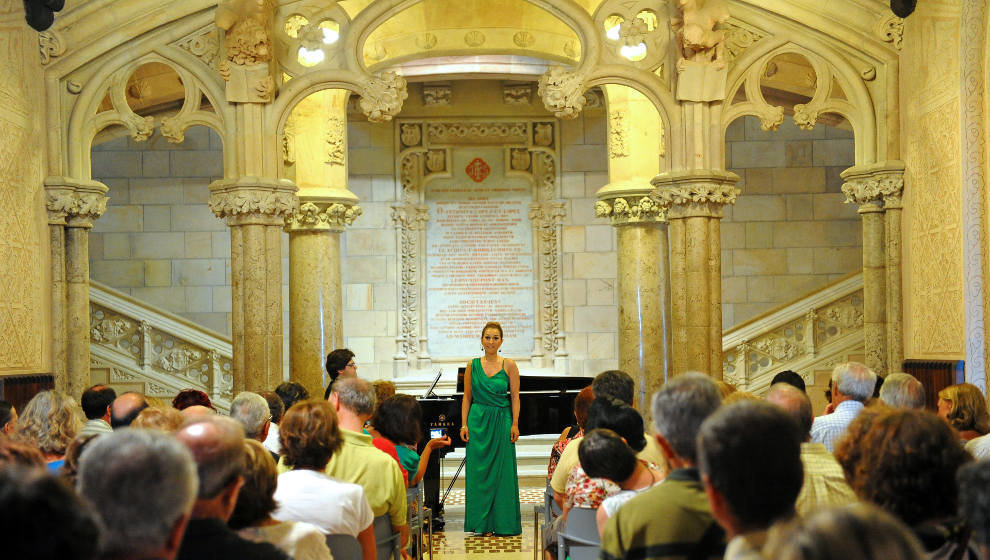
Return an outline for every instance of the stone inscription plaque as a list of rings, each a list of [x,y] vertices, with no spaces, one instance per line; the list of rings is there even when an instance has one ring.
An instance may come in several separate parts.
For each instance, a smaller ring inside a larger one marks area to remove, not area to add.
[[[532,350],[534,322],[534,263],[532,230],[528,212],[532,197],[532,188],[526,180],[504,177],[500,152],[487,152],[482,158],[492,166],[492,174],[478,184],[463,174],[429,184],[426,190],[431,219],[427,224],[427,327],[430,354],[435,358],[463,358],[481,354],[481,328],[490,319],[502,324],[506,337],[501,353],[510,357],[525,357]],[[453,167],[459,170],[466,169],[463,163]]]

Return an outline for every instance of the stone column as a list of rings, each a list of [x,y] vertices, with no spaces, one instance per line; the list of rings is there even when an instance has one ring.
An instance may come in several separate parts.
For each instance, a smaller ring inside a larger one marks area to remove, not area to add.
[[[282,270],[281,237],[286,218],[291,217],[299,207],[292,181],[249,177],[218,180],[210,185],[210,209],[220,218],[224,218],[231,231],[233,392],[270,390],[282,381]]]
[[[722,344],[720,219],[723,205],[734,203],[739,192],[734,186],[739,177],[729,172],[717,170],[671,171],[659,175],[652,181],[657,190],[654,196],[661,205],[668,208],[667,217],[669,224],[671,307],[671,372],[676,374],[691,370],[707,373],[716,379],[722,379]]]
[[[842,187],[847,203],[857,203],[863,220],[864,327],[864,336],[866,348],[866,364],[879,375],[898,370],[903,356],[901,288],[900,212],[904,164],[898,160],[851,167],[840,174],[845,181]],[[890,224],[885,218],[886,204],[890,205]]]
[[[52,323],[56,327],[53,336],[53,366],[56,387],[78,398],[90,384],[90,317],[88,236],[94,220],[99,218],[106,209],[108,187],[99,182],[75,180],[64,177],[51,177],[45,180],[46,194],[46,206],[49,216],[52,257],[53,290]]]

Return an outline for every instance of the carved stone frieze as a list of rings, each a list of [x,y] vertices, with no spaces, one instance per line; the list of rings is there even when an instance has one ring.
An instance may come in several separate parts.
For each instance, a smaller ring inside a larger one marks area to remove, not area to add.
[[[796,345],[791,341],[785,338],[777,337],[768,337],[758,341],[754,347],[759,351],[778,361],[793,359],[804,351],[803,346]]]
[[[685,205],[695,203],[724,205],[729,204],[734,204],[741,190],[730,185],[711,182],[703,182],[687,185],[663,186],[652,196],[663,206]]]
[[[892,43],[895,49],[901,50],[904,30],[904,19],[903,19],[891,13],[877,21],[876,31],[882,40],[886,42]]]
[[[114,341],[128,334],[132,331],[132,325],[127,321],[119,317],[108,317],[91,324],[90,335],[91,341],[97,343]]]
[[[99,218],[105,212],[108,199],[106,194],[109,190],[107,186],[96,181],[79,181],[65,177],[49,177],[45,179],[46,205],[50,225],[67,225],[79,227],[91,227],[93,221]]]
[[[649,195],[645,195],[626,197],[618,197],[596,201],[595,206],[596,217],[610,219],[613,225],[621,225],[630,223],[661,222],[666,220],[666,210]]]
[[[846,197],[845,202],[850,203],[862,204],[875,203],[890,199],[892,203],[899,205],[904,185],[904,163],[897,161],[893,161],[873,165],[852,167],[842,172],[841,176],[845,181],[841,190]]]
[[[430,141],[437,143],[475,143],[526,142],[528,131],[527,122],[489,122],[455,123],[434,122],[426,124],[427,134]]]
[[[563,119],[573,119],[579,114],[585,103],[584,91],[585,74],[578,72],[570,72],[559,66],[552,66],[540,78],[538,84],[538,92],[544,103],[545,107],[557,117]]]
[[[47,65],[55,58],[63,55],[66,49],[64,41],[61,34],[53,30],[48,30],[38,34],[39,46],[42,65]]]
[[[327,123],[326,142],[327,146],[326,163],[333,165],[342,166],[346,164],[346,148],[345,144],[346,126],[346,122],[344,118],[335,115],[329,117]]]
[[[286,219],[286,229],[290,231],[299,231],[303,230],[316,231],[341,231],[353,224],[354,220],[364,212],[359,205],[355,204],[356,200],[346,202],[324,199],[317,199],[305,197],[301,197],[299,209],[292,217]]]
[[[298,189],[289,181],[283,179],[273,180],[254,177],[243,177],[236,179],[227,179],[216,181],[210,185],[210,196],[209,205],[211,210],[218,218],[227,219],[229,225],[235,225],[239,222],[259,219],[273,226],[291,216],[298,210],[299,202],[295,194]]]
[[[508,105],[527,105],[531,103],[532,93],[532,86],[527,84],[503,85],[503,102]]]
[[[155,361],[154,365],[163,370],[172,373],[184,372],[193,364],[201,360],[203,356],[202,352],[194,349],[184,347],[168,349],[161,353]]]
[[[452,94],[452,87],[448,85],[431,85],[422,87],[422,101],[424,106],[445,106],[451,104]]]
[[[538,230],[542,300],[541,304],[543,309],[541,316],[543,339],[543,348],[548,352],[556,352],[559,348],[560,341],[557,336],[560,330],[561,311],[560,296],[559,230],[566,213],[565,202],[551,200],[531,204],[529,216],[534,228]]]
[[[419,279],[419,249],[421,233],[429,220],[429,210],[425,205],[407,204],[402,206],[393,206],[391,213],[393,223],[399,231],[400,261],[400,298],[401,308],[398,340],[402,340],[405,346],[404,350],[411,356],[418,351],[419,300],[420,296]]]
[[[397,73],[389,71],[378,74],[370,78],[363,89],[359,102],[360,107],[370,122],[388,122],[401,110],[404,100],[408,97],[408,93],[405,79]]]

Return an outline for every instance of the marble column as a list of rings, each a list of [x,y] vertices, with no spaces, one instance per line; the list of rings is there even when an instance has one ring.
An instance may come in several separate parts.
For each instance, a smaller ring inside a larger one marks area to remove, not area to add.
[[[889,372],[899,372],[903,370],[902,365],[904,359],[903,340],[902,246],[901,241],[901,219],[903,208],[900,193],[884,196],[885,219],[886,299],[887,355],[887,367]]]
[[[688,371],[700,371],[718,379],[722,379],[722,345],[720,220],[723,206],[734,203],[739,192],[733,185],[739,180],[737,175],[719,169],[663,172],[652,181],[657,190],[654,197],[663,206],[667,207],[667,219],[669,224],[671,308],[671,371],[674,375]]]
[[[282,268],[281,237],[286,218],[292,216],[298,209],[295,184],[285,179],[271,179],[249,176],[217,181],[210,185],[210,209],[220,218],[225,219],[231,233],[233,392],[270,390],[282,381]]]
[[[89,258],[88,236],[94,220],[98,219],[106,209],[108,187],[96,181],[70,179],[65,177],[51,177],[45,180],[47,210],[49,215],[52,261],[53,301],[52,305],[53,343],[53,369],[56,387],[78,398],[90,384],[90,327]]]

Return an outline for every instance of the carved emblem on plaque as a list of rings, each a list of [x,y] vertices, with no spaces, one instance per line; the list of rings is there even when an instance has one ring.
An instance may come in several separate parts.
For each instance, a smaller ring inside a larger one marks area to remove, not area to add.
[[[491,170],[488,164],[482,158],[476,158],[467,165],[465,170],[468,176],[474,181],[480,183],[489,175]]]
[[[540,124],[536,124],[534,128],[534,144],[541,146],[550,146],[553,141],[553,128],[551,123],[542,123]]]
[[[426,166],[429,171],[434,173],[443,171],[445,168],[445,152],[442,150],[431,150],[427,152]]]
[[[511,169],[518,171],[524,171],[529,169],[531,161],[531,157],[529,151],[526,149],[513,149],[511,153]]]
[[[403,144],[407,146],[415,146],[419,145],[421,138],[421,131],[419,125],[411,124],[402,124],[400,137]]]

